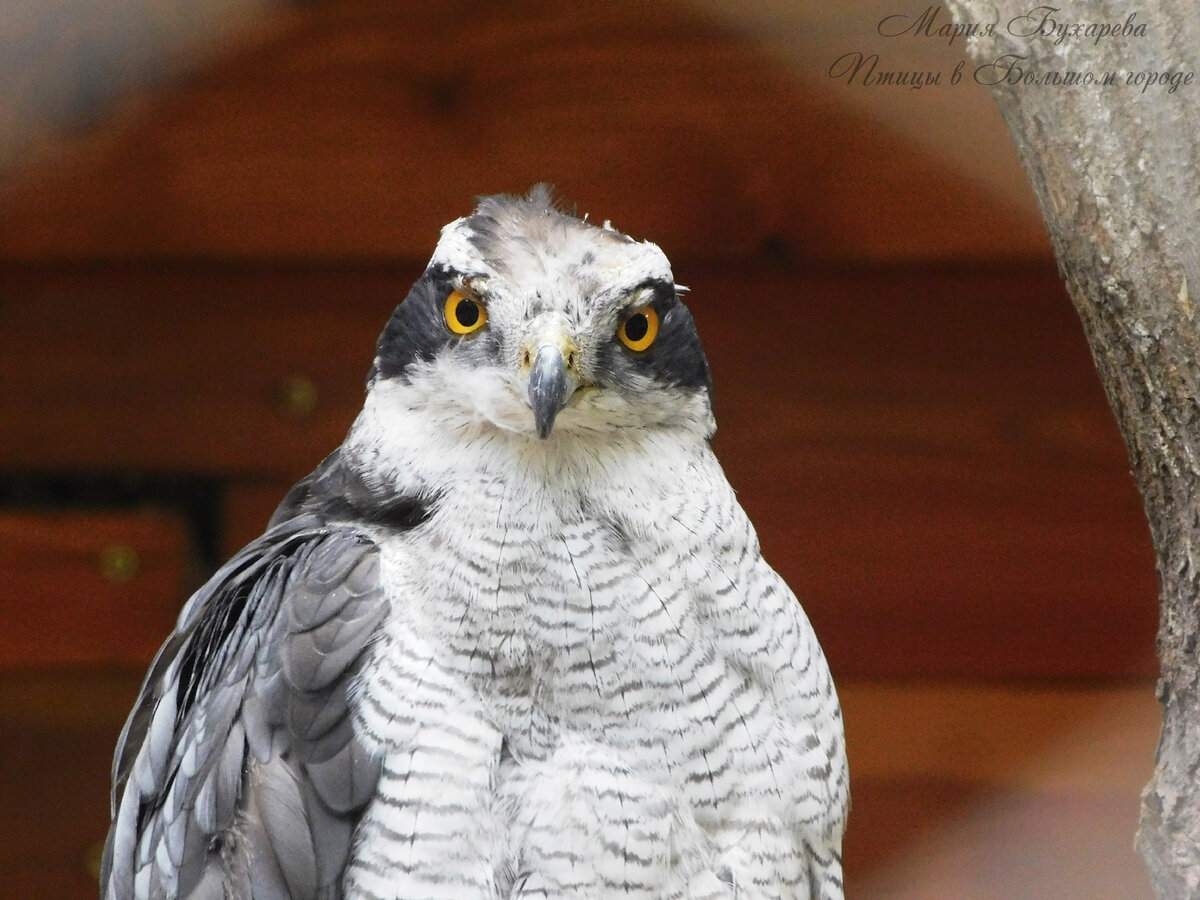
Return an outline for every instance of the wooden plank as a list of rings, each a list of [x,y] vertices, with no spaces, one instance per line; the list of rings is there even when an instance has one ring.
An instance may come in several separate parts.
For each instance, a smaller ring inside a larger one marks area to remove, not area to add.
[[[761,536],[765,554],[796,589],[822,637],[836,673],[881,677],[970,674],[1045,677],[1154,674],[1157,611],[1153,556],[1123,447],[1068,299],[1052,273],[964,271],[831,272],[797,279],[756,274],[694,273],[691,305],[709,349],[716,386],[719,456]]]
[[[0,796],[0,871],[4,871],[6,895],[37,900],[92,900],[96,897],[99,856],[109,821],[108,792],[112,757],[118,735],[135,697],[143,673],[139,670],[7,671],[0,686],[0,770],[21,775],[5,777]]]
[[[651,236],[678,259],[917,259],[1047,258],[1050,250],[1040,222],[840,101],[827,78],[816,82],[784,69],[751,43],[706,21],[685,4],[620,0],[583,7],[533,0],[492,3],[344,0],[283,11],[257,44],[140,104],[138,111],[80,139],[78,148],[10,187],[0,206],[0,256],[25,259],[67,258],[424,259],[436,228],[468,211],[473,195],[553,182],[571,203],[636,235]]]
[[[224,491],[224,506],[222,546],[225,556],[230,556],[263,533],[271,516],[291,487],[292,481],[279,480],[236,481],[227,485]]]
[[[376,339],[390,313],[407,292],[415,273],[380,270],[364,275],[332,270],[247,271],[187,267],[172,269],[111,269],[65,272],[11,269],[0,272],[0,382],[7,386],[0,399],[0,420],[21,425],[0,431],[0,466],[31,469],[135,469],[225,475],[271,475],[294,481],[339,444],[360,406]]]
[[[941,780],[1007,790],[1127,794],[1134,798],[1152,772],[1154,749],[1161,715],[1152,680],[1089,683],[1069,682],[1021,683],[1001,681],[870,682],[847,678],[839,687],[853,774],[856,780]]]
[[[1140,790],[1151,774],[1160,715],[1151,680],[1124,685],[1026,687],[1005,683],[871,684],[852,682],[841,685],[854,800],[845,848],[849,896],[922,900],[1002,900],[1033,895],[1078,900],[1100,897],[1150,898],[1148,878],[1132,847]]]
[[[0,659],[0,667],[94,664],[147,664],[172,627],[187,589],[189,570],[189,550],[185,523],[179,517],[159,511],[140,510],[131,512],[0,512]]]
[[[1007,900],[1030,897],[1052,897],[1056,900],[1093,900],[1100,897],[1127,900],[1152,900],[1148,877],[1132,846],[1138,807],[1138,791],[1123,796],[1019,791],[996,795],[976,784],[922,779],[907,781],[859,781],[852,788],[860,818],[852,820],[846,843],[847,896],[869,900]]]

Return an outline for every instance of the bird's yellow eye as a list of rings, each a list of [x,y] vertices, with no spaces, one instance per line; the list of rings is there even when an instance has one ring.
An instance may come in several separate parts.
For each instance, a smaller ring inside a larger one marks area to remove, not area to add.
[[[636,309],[633,313],[623,320],[617,330],[617,335],[620,341],[628,348],[635,351],[642,351],[648,349],[654,342],[658,334],[659,322],[659,316],[650,304]]]
[[[477,331],[486,323],[487,317],[486,309],[481,301],[458,290],[454,290],[448,297],[444,306],[444,317],[448,326],[454,334],[465,335]]]

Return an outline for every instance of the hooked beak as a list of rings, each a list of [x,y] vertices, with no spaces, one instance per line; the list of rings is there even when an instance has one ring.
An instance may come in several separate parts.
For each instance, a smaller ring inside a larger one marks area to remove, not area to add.
[[[568,367],[561,348],[553,344],[542,344],[537,351],[528,376],[528,393],[538,437],[545,440],[550,434],[557,416],[570,398],[576,388],[575,379],[568,374]]]

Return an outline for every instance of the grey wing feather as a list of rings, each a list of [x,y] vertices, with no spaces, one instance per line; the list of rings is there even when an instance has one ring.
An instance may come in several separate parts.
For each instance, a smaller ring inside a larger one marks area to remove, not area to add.
[[[364,653],[388,609],[378,580],[378,547],[352,529],[327,526],[322,517],[301,513],[281,522],[231,560],[188,602],[177,628],[155,660],[118,745],[114,761],[111,827],[102,864],[101,896],[108,899],[226,897],[337,898],[355,826],[378,780],[378,764],[356,740],[350,720],[349,690]]]

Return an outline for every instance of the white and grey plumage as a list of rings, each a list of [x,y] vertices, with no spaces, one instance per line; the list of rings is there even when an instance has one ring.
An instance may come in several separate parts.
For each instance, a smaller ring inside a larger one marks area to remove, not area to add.
[[[823,655],[794,594],[760,556],[757,539],[709,447],[713,424],[707,363],[664,254],[656,247],[563,214],[536,188],[527,198],[493,197],[445,228],[430,264],[380,336],[364,408],[342,446],[291,491],[264,535],[233,558],[191,599],[149,674],[114,759],[113,822],[103,863],[102,894],[109,898],[595,898],[842,897],[840,842],[849,799],[840,709]]]

